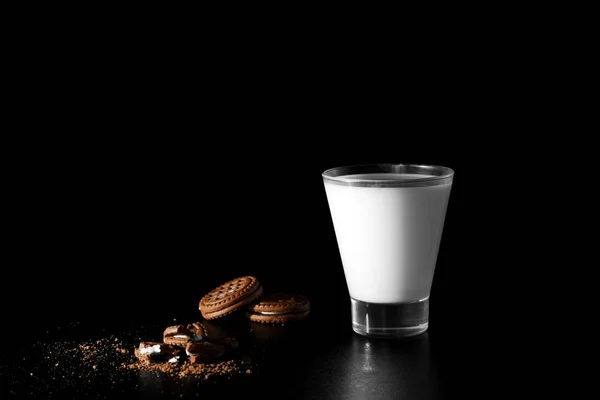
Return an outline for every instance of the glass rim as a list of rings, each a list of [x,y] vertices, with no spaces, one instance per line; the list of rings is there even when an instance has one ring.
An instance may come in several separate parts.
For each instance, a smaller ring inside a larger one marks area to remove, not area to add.
[[[330,168],[322,172],[322,177],[325,182],[341,185],[350,186],[375,187],[412,187],[433,186],[449,184],[453,182],[454,171],[450,168],[444,166],[425,164],[387,163],[383,164],[360,164],[341,166]],[[356,175],[359,174],[411,174],[428,175],[421,178],[403,180],[398,179],[357,178],[348,175]]]

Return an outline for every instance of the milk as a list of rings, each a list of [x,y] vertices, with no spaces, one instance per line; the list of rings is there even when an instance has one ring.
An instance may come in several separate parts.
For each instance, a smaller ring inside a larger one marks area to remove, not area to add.
[[[427,298],[430,293],[452,182],[427,186],[422,185],[391,187],[348,185],[325,181],[325,188],[349,293],[352,298],[368,303],[397,303],[414,302]],[[401,173],[375,173],[342,176],[345,180],[414,181],[430,177],[429,175]]]

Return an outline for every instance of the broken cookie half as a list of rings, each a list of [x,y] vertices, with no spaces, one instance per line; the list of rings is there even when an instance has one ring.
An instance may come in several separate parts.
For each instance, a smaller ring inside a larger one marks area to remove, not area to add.
[[[179,362],[180,358],[184,354],[184,350],[180,347],[165,343],[148,341],[140,342],[139,347],[135,349],[135,355],[139,360],[147,362],[168,362],[175,363]]]

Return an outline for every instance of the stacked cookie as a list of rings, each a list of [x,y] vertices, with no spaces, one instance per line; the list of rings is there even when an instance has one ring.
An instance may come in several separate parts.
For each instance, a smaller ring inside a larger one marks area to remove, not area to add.
[[[307,297],[298,294],[278,292],[263,293],[263,288],[259,280],[253,276],[243,276],[223,283],[202,297],[199,303],[199,309],[203,317],[209,320],[229,315],[235,312],[242,311],[249,320],[254,322],[283,324],[289,321],[305,319],[310,311],[310,302]]]
[[[242,276],[224,283],[215,288],[202,297],[199,303],[199,309],[204,319],[198,322],[168,326],[163,333],[163,341],[142,341],[135,350],[135,354],[138,359],[147,363],[154,363],[159,362],[176,364],[188,361],[195,364],[206,363],[217,361],[227,354],[237,349],[239,345],[238,340],[220,327],[208,321],[216,319],[240,312],[250,321],[261,323],[284,324],[289,321],[304,320],[310,312],[310,302],[305,296],[297,294],[278,292],[264,293],[262,285],[255,276]]]

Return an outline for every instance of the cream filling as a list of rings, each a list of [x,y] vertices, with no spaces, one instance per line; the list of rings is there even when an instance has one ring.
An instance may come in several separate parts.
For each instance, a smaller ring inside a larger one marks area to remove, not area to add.
[[[190,353],[186,348],[186,355],[190,356],[193,355],[199,355],[199,353]]]
[[[171,336],[174,338],[177,338],[190,339],[193,341],[200,341],[204,338],[201,335],[194,333],[191,337],[188,335],[183,334],[175,335]]]
[[[261,311],[262,312],[257,312],[258,314],[267,315],[278,315],[287,314],[287,312],[277,312]]]
[[[140,353],[144,355],[145,354],[149,354],[160,353],[161,351],[160,345],[158,344],[151,346],[142,348],[140,349]]]

